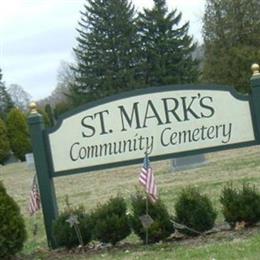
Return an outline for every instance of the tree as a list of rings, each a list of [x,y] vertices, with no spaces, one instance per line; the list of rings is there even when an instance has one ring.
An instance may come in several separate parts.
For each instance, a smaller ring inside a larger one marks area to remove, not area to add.
[[[55,93],[59,94],[60,98],[59,102],[60,101],[64,101],[64,96],[65,98],[68,94],[69,96],[70,89],[75,83],[75,75],[74,70],[70,69],[75,65],[73,63],[69,63],[65,61],[61,61],[58,70],[57,80],[58,82],[57,86],[54,92]]]
[[[8,158],[10,150],[10,146],[8,138],[6,126],[3,120],[0,117],[0,164],[4,164],[5,160]]]
[[[58,81],[57,86],[53,92],[52,95],[57,97],[56,101],[58,101],[55,104],[62,102],[68,102],[69,104],[70,99],[67,98],[72,96],[70,94],[72,90],[73,92],[73,86],[75,86],[76,77],[75,75],[75,71],[72,69],[71,69],[74,65],[75,64],[64,62],[66,61],[61,61],[60,66],[58,70],[57,81]],[[73,100],[73,95],[72,97],[72,102]]]
[[[21,213],[18,205],[13,198],[8,195],[4,186],[2,182],[0,182],[0,206],[1,204],[0,211],[0,259],[13,259],[12,255],[13,256],[22,249],[27,236],[24,219]]]
[[[234,1],[224,0],[207,0],[206,4],[206,8],[203,21],[203,34],[205,45],[205,58],[203,72],[203,77],[204,81],[232,85],[239,91],[244,92],[248,92],[250,88],[249,80],[250,78],[250,67],[252,63],[260,60],[260,51],[259,47],[260,43],[260,2],[257,0],[238,0]]]
[[[59,116],[71,109],[72,107],[70,103],[63,101],[65,102],[61,102],[56,104],[54,110],[53,108],[53,112],[55,120],[57,120]]]
[[[31,95],[25,91],[22,87],[16,84],[11,84],[7,90],[11,98],[11,99],[15,106],[24,112],[28,111],[28,107],[31,100]]]
[[[23,161],[25,160],[25,154],[28,153],[32,151],[31,144],[29,136],[29,132],[28,127],[25,116],[24,115],[18,108],[14,108],[8,113],[7,120],[7,125],[8,135],[11,147],[12,150],[16,157]]]
[[[135,10],[132,4],[125,0],[88,0],[81,15],[82,15],[79,25],[77,41],[78,45],[74,50],[76,57],[76,66],[72,67],[75,72],[75,84],[72,90],[72,94],[77,103],[82,103],[86,101],[94,100],[108,96],[123,91],[132,89],[136,87],[137,51],[138,43],[137,38],[135,20]]]
[[[50,105],[52,110],[53,109],[54,109],[56,105],[60,103],[64,103],[68,104],[68,107],[72,108],[72,103],[70,98],[70,90],[74,84],[74,72],[71,68],[72,64],[69,63],[64,61],[61,61],[58,69],[57,78],[57,84],[55,88],[49,96],[43,99],[38,101],[37,104],[41,109],[45,109],[46,105]]]
[[[154,0],[154,5],[152,9],[145,9],[139,15],[138,30],[141,38],[142,48],[142,72],[145,84],[148,85],[160,85],[180,83],[191,83],[196,81],[198,77],[198,62],[192,58],[192,53],[196,46],[193,42],[193,39],[188,34],[189,23],[188,22],[181,26],[180,25],[182,14],[177,12],[177,8],[169,13],[168,11],[165,0]]]
[[[40,115],[41,113],[41,115],[43,119],[44,125],[46,128],[51,127],[51,124],[50,119],[48,114],[44,109],[38,108],[37,107],[37,111]]]
[[[1,68],[0,70],[0,117],[4,119],[6,119],[7,114],[11,109],[13,107],[13,103],[11,99],[9,94],[8,93],[4,84],[4,82],[2,82],[2,77]]]
[[[53,111],[50,105],[51,104],[47,104],[46,103],[45,108],[44,110],[48,117],[49,121],[49,126],[52,127],[54,126],[54,116]]]

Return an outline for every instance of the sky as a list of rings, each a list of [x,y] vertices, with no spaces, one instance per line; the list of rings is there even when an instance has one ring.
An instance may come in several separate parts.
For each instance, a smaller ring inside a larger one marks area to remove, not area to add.
[[[31,95],[33,100],[38,100],[48,96],[55,88],[57,84],[57,74],[62,61],[73,62],[73,53],[72,48],[76,46],[77,29],[77,23],[80,18],[80,13],[86,0],[3,0],[1,3],[0,26],[0,68],[2,69],[3,79],[7,87],[11,84],[18,84]],[[198,43],[202,42],[201,31],[205,0],[167,0],[169,10],[176,9],[182,12],[182,22],[190,21],[190,33]],[[139,11],[144,7],[152,7],[154,1],[150,0],[131,0]]]

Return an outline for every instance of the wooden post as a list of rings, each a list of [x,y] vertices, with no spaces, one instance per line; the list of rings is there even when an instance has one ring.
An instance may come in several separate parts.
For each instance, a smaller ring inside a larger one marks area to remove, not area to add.
[[[48,246],[53,249],[57,247],[54,239],[52,233],[52,226],[53,220],[55,220],[57,216],[57,207],[56,198],[53,180],[50,174],[48,161],[46,151],[46,146],[44,138],[44,125],[42,116],[37,112],[35,103],[32,103],[30,106],[31,111],[28,120],[31,137],[36,171],[41,199],[42,210],[44,219],[46,235],[47,236]]]

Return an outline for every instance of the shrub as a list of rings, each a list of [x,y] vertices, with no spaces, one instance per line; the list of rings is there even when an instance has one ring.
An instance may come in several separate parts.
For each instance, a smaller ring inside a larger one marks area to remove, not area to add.
[[[58,248],[59,247],[63,247],[63,246],[69,249],[73,247],[77,246],[80,244],[74,227],[71,227],[69,223],[67,221],[71,215],[76,215],[78,218],[79,223],[78,225],[82,238],[84,244],[90,243],[91,239],[92,227],[92,223],[89,215],[85,213],[84,207],[80,207],[76,209],[68,209],[61,213],[58,218],[54,221],[52,229],[53,231],[53,235],[56,240]]]
[[[7,134],[7,130],[4,122],[0,117],[0,164],[4,164],[5,160],[8,158],[10,151],[10,146]]]
[[[246,225],[252,225],[256,223],[256,222],[260,220],[260,194],[256,190],[254,186],[249,186],[248,184],[244,184],[241,190],[235,189],[232,184],[229,184],[224,187],[220,199],[220,201],[223,207],[222,210],[225,219],[233,228],[236,223],[242,221],[246,222]]]
[[[16,157],[23,161],[25,160],[25,155],[26,153],[30,153],[32,149],[30,140],[29,135],[28,127],[25,116],[24,115],[19,109],[15,108],[13,108],[9,113],[7,119],[7,125],[8,135],[12,151]]]
[[[125,200],[121,197],[118,196],[110,199],[106,204],[100,205],[93,211],[92,215],[92,219],[94,227],[93,234],[94,238],[102,242],[108,243],[112,243],[113,246],[119,241],[127,237],[131,232],[127,215],[126,214],[126,204]]]
[[[211,202],[206,195],[200,194],[198,190],[189,186],[188,188],[182,190],[177,199],[175,206],[175,215],[176,213],[175,221],[180,224],[187,226],[187,227],[199,232],[203,232],[211,229],[214,225],[217,214],[213,207]],[[199,234],[187,229],[181,229],[180,231],[186,234],[190,235],[194,235]]]
[[[26,238],[26,233],[24,221],[20,212],[20,210],[17,204],[7,193],[1,181],[0,184],[0,259],[8,258],[14,255],[18,252],[23,248],[23,244]]]
[[[168,212],[166,207],[161,200],[157,200],[154,204],[148,201],[148,213],[153,220],[153,222],[148,229],[148,243],[154,243],[165,239],[174,232],[174,227],[170,220],[170,216]],[[138,235],[141,240],[145,243],[146,241],[146,231],[141,222],[140,217],[141,216],[146,214],[146,196],[142,193],[138,191],[131,199],[132,208],[133,212],[131,216],[130,215],[130,220],[131,226],[135,234]]]

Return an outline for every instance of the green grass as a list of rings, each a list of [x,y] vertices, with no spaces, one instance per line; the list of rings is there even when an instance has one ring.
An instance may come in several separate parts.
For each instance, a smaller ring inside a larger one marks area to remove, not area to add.
[[[48,251],[46,241],[42,216],[40,211],[36,217],[30,217],[27,211],[28,197],[34,172],[27,169],[26,163],[14,163],[0,168],[0,178],[3,182],[8,192],[17,202],[25,219],[28,237],[21,255],[25,259],[86,259],[86,257],[93,259],[197,259],[259,259],[260,251],[260,233],[258,228],[248,231],[218,233],[206,237],[146,246],[141,245],[140,241],[133,235],[126,239],[122,245],[111,249],[78,254],[71,254],[65,251]],[[219,196],[223,187],[227,182],[232,181],[235,186],[239,186],[245,181],[260,187],[260,148],[253,147],[208,154],[208,164],[202,168],[172,173],[169,161],[155,162],[152,165],[160,195],[171,214],[174,214],[174,205],[179,191],[188,185],[199,187],[202,193],[209,195],[218,212],[217,225],[224,221],[219,200]],[[141,164],[135,166],[85,174],[81,174],[55,178],[55,185],[58,204],[60,212],[64,209],[66,196],[68,195],[70,203],[74,206],[82,204],[88,212],[99,203],[103,203],[110,197],[119,193],[127,199],[128,204],[130,204],[130,197],[138,186],[138,177]],[[37,235],[32,235],[36,223],[38,230]]]

